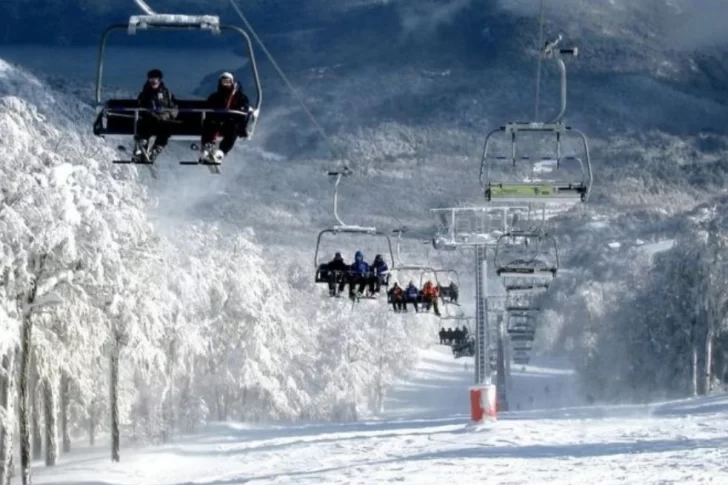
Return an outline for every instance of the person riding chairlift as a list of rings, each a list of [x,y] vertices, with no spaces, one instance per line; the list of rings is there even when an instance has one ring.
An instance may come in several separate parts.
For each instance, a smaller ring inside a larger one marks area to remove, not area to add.
[[[418,301],[420,293],[417,287],[415,286],[413,281],[410,281],[408,285],[405,290],[405,312],[406,310],[406,303],[412,303],[414,306],[415,312],[419,312]]]
[[[358,282],[358,296],[362,295],[369,281],[370,275],[370,265],[364,261],[364,256],[362,252],[358,250],[355,254],[355,261],[350,268],[350,272],[349,295],[352,300],[356,297],[354,287]]]
[[[328,274],[329,296],[338,296],[343,291],[348,277],[349,267],[344,261],[340,252],[337,252],[332,260],[325,265]]]
[[[388,267],[381,254],[377,254],[372,264],[371,268],[373,272],[372,279],[372,283],[370,287],[370,291],[374,294],[378,294],[381,290],[381,286],[385,283],[385,280],[389,271]]]
[[[201,142],[202,146],[201,163],[220,164],[225,155],[232,149],[238,137],[248,137],[247,122],[251,102],[238,83],[235,83],[233,74],[225,72],[219,76],[217,90],[207,98],[207,104],[209,109],[246,112],[245,116],[238,113],[208,113],[203,124]],[[219,148],[215,151],[215,138],[219,135],[223,136]]]
[[[139,106],[149,111],[140,111],[135,140],[135,145],[132,156],[132,161],[136,163],[144,161],[144,152],[147,148],[151,137],[155,137],[154,145],[147,152],[148,161],[153,163],[166,146],[171,135],[171,128],[168,123],[178,115],[174,111],[177,107],[176,99],[163,82],[163,72],[158,69],[152,69],[147,74],[147,80],[137,98]]]
[[[440,314],[437,300],[439,296],[439,293],[437,287],[433,285],[432,281],[427,281],[424,286],[422,290],[422,298],[425,310],[429,311],[430,307],[433,306],[435,315],[440,316]]]
[[[394,282],[392,289],[388,291],[389,300],[392,305],[395,312],[406,312],[405,297],[404,290],[399,286],[398,282]]]

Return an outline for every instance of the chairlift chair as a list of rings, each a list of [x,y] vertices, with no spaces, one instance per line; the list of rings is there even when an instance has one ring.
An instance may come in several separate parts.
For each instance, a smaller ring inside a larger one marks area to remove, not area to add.
[[[460,279],[457,271],[453,269],[435,269],[434,273],[441,299],[445,305],[454,305],[459,306]],[[438,274],[445,274],[451,285],[445,286],[439,282]],[[453,291],[452,284],[453,284],[457,287]]]
[[[513,319],[514,315],[509,315],[508,324],[507,322],[506,328],[508,332],[521,333],[535,333],[535,325],[531,319],[521,320]]]
[[[520,232],[504,234],[498,238],[493,260],[497,275],[506,278],[555,278],[559,265],[558,250],[556,240],[553,236],[542,232]],[[514,238],[522,239],[530,252],[534,253],[532,249],[535,245],[535,255],[512,259],[504,255],[514,246],[512,242]],[[535,244],[528,242],[535,240]],[[545,248],[543,242],[547,243]]]
[[[536,334],[535,330],[520,330],[515,329],[509,330],[507,332],[512,342],[523,341],[532,342],[535,338],[535,334]]]
[[[462,324],[468,331],[468,335],[472,334],[472,329],[470,323],[473,319],[473,317],[468,317],[461,314],[453,316],[449,315],[443,316],[439,319],[444,322],[447,321],[463,322]],[[456,326],[458,325],[456,322]]]
[[[524,352],[514,351],[512,358],[514,363],[520,365],[527,365],[530,361],[530,357],[528,353]]]
[[[550,284],[550,280],[533,280],[530,282],[514,282],[507,280],[504,283],[505,290],[510,295],[538,295],[548,290]]]
[[[524,354],[528,355],[533,349],[533,346],[531,342],[511,342],[511,348],[514,354]]]
[[[419,283],[418,290],[421,290],[426,282],[429,281],[439,290],[441,287],[437,276],[440,270],[429,265],[413,264],[408,264],[404,262],[401,256],[401,237],[407,230],[406,226],[392,230],[397,236],[395,246],[395,261],[390,271],[390,281],[398,280],[401,284],[405,284],[404,279],[412,279],[403,277],[407,272],[411,272],[419,274]],[[417,303],[420,304],[425,303],[420,293]],[[444,302],[442,295],[440,294],[439,299]],[[432,278],[426,278],[427,275],[432,275]]]
[[[443,267],[433,270],[441,300],[446,305],[452,305],[459,306],[458,302],[460,295],[460,280],[458,272],[451,268],[444,267],[444,261],[441,257],[439,262],[443,263]],[[431,244],[431,240],[423,240],[424,245],[425,243],[428,266],[433,264],[430,257],[429,245]],[[446,278],[449,282],[449,286],[444,286],[445,281],[440,282],[439,274],[445,274]]]
[[[475,335],[471,327],[470,322],[474,319],[461,314],[456,316],[447,316],[441,317],[441,321],[451,321],[464,322],[461,326],[467,329],[467,338],[464,342],[457,344],[451,344],[453,354],[456,359],[465,356],[474,356],[475,350]],[[461,325],[457,324],[454,326],[459,329]]]
[[[509,202],[570,203],[587,202],[590,193],[593,179],[588,140],[582,132],[566,124],[561,120],[566,110],[566,67],[562,56],[578,56],[578,48],[556,48],[562,39],[560,35],[557,40],[546,44],[541,53],[542,57],[555,60],[561,73],[561,110],[551,122],[510,122],[491,131],[486,136],[481,163],[480,178],[487,201]],[[524,180],[504,180],[495,168],[516,171],[523,163],[527,164],[528,172]],[[539,137],[549,138],[553,144],[552,151],[545,154],[540,153],[540,149],[532,146]],[[573,154],[564,154],[564,144],[575,144],[580,149]],[[578,170],[578,174],[562,175],[565,163]],[[544,177],[542,173],[545,164],[551,163],[553,176]]]
[[[528,304],[524,305],[515,305],[507,306],[505,310],[509,313],[514,314],[527,314],[533,312],[540,312],[541,308],[537,306],[532,306]]]
[[[347,224],[340,219],[338,212],[338,193],[339,185],[343,177],[353,174],[348,168],[341,171],[331,171],[326,174],[331,177],[336,177],[333,200],[333,209],[334,217],[338,224],[322,230],[318,235],[317,240],[314,258],[315,276],[315,283],[329,283],[330,275],[326,266],[326,262],[319,259],[319,255],[323,236],[327,234],[335,236],[342,234],[347,234],[359,236],[375,237],[386,240],[388,250],[390,259],[388,263],[390,268],[395,265],[395,258],[390,236],[374,227],[362,226]],[[391,275],[391,269],[381,285],[388,288]]]
[[[506,332],[508,333],[512,340],[534,340],[536,329],[532,314],[510,314],[509,312],[506,327]]]
[[[198,145],[201,137],[203,124],[207,116],[212,113],[220,113],[239,117],[247,122],[247,133],[243,139],[249,139],[253,136],[262,101],[262,89],[251,39],[246,31],[237,26],[221,24],[218,16],[204,15],[153,14],[131,16],[127,24],[110,25],[103,33],[99,45],[95,102],[99,111],[93,126],[95,136],[127,139],[136,136],[141,113],[148,112],[148,109],[140,107],[136,99],[109,99],[102,102],[102,91],[106,43],[112,32],[126,30],[129,35],[134,35],[139,31],[207,31],[217,36],[223,31],[231,31],[241,36],[247,48],[250,66],[256,93],[255,102],[248,112],[233,110],[216,110],[208,108],[205,99],[177,99],[177,109],[171,110],[178,113],[176,119],[168,121],[168,127],[171,132],[170,140],[193,141],[190,147],[194,151],[203,149]],[[181,161],[183,165],[198,165],[200,161]],[[132,163],[129,161],[117,160],[113,163]]]
[[[472,247],[484,245],[489,246],[495,246],[498,237],[507,232],[518,218],[518,214],[528,209],[528,207],[497,206],[481,207],[438,208],[429,210],[436,219],[438,226],[436,233],[431,242],[436,250],[454,251],[462,247]]]
[[[534,297],[539,295],[536,293],[529,293],[525,294],[519,293],[507,292],[507,295],[505,305],[505,311],[513,315],[529,315],[540,312],[542,309]]]

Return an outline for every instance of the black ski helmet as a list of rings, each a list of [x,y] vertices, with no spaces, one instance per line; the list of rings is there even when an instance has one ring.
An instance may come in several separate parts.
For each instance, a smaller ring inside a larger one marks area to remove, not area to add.
[[[147,76],[148,80],[150,78],[159,78],[160,80],[163,78],[163,74],[161,70],[157,69],[153,69],[149,71],[148,70]]]

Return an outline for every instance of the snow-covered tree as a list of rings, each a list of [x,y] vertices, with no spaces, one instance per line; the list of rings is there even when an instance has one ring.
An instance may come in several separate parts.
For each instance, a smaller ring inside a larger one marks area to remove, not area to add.
[[[85,430],[92,445],[101,433],[111,435],[111,460],[120,461],[122,439],[152,442],[170,440],[177,433],[195,431],[212,419],[260,420],[351,419],[382,407],[383,389],[416,362],[416,347],[425,345],[435,329],[422,324],[431,317],[411,321],[390,315],[385,307],[320,298],[307,265],[298,256],[264,249],[251,229],[191,221],[151,224],[148,216],[151,199],[136,177],[136,169],[107,164],[114,154],[100,142],[80,134],[79,121],[87,122],[93,112],[74,98],[49,89],[33,76],[0,61],[0,156],[11,161],[0,169],[0,484],[8,483],[14,441],[19,442],[23,483],[31,483],[29,395],[34,391],[34,429],[43,430],[46,464],[53,467],[60,452],[70,451],[72,437]]]

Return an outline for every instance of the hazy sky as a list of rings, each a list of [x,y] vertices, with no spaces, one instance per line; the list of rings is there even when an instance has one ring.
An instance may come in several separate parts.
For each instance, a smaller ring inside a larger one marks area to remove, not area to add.
[[[586,17],[595,12],[606,14],[618,24],[633,22],[637,11],[654,15],[655,24],[662,26],[668,41],[675,48],[685,48],[690,49],[715,46],[728,46],[728,0],[544,0],[544,7],[547,16],[553,18],[568,12],[572,18],[581,16]],[[525,15],[538,16],[541,0],[499,0],[500,6],[515,13]]]
[[[679,47],[694,48],[714,46],[728,46],[728,0],[690,0],[689,4],[684,7],[684,12],[674,22],[671,39]]]

